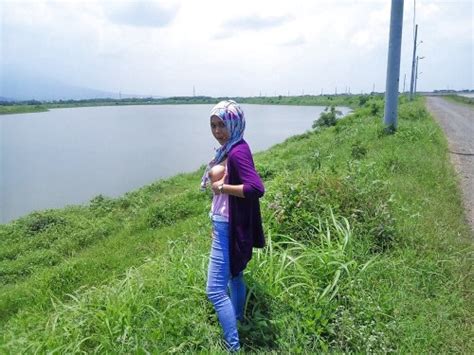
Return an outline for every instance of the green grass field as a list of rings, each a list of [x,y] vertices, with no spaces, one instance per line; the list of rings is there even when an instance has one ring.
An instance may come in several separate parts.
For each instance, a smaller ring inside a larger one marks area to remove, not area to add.
[[[440,129],[428,114],[421,99],[409,104],[401,99],[399,129],[394,135],[385,135],[381,121],[383,104],[380,98],[368,98],[355,112],[332,127],[325,127],[294,137],[255,156],[256,166],[266,185],[266,193],[261,201],[267,242],[266,248],[255,252],[245,275],[249,290],[244,323],[239,326],[243,352],[333,352],[473,353],[473,315],[472,232],[465,221],[456,176],[447,156],[447,143]],[[205,287],[210,239],[210,224],[207,216],[211,195],[199,192],[201,170],[162,180],[116,199],[98,196],[87,205],[34,213],[0,227],[0,352],[5,353],[103,353],[224,352],[217,318],[205,294]]]

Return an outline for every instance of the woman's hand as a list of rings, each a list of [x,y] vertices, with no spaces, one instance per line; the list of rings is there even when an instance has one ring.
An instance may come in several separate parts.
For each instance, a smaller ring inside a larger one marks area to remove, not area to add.
[[[226,184],[225,187],[225,192],[223,192],[223,189],[219,189],[220,186],[223,185],[227,175],[227,173],[225,173],[222,179],[219,180],[211,184],[211,188],[214,194],[218,195],[223,193],[234,196],[242,198],[246,198],[243,192],[243,184],[237,185],[232,185]]]
[[[222,193],[219,187],[224,184],[224,182],[227,176],[227,173],[225,173],[223,177],[219,180],[212,183],[211,187],[214,194],[218,195]]]

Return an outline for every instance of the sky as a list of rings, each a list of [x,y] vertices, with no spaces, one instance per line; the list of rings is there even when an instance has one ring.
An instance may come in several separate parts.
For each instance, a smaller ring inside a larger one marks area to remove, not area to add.
[[[118,0],[46,1],[0,0],[0,75],[15,74],[38,76],[77,86],[117,93],[159,96],[239,96],[320,94],[337,92],[366,93],[374,90],[383,92],[385,87],[391,0],[335,0],[329,1],[307,0],[241,0],[237,1],[215,0],[138,0],[132,1]],[[404,15],[400,77],[400,92],[406,76],[405,90],[409,89],[413,44],[414,5],[416,1],[416,21],[419,25],[418,39],[423,42],[418,45],[419,71],[418,90],[423,91],[446,89],[474,89],[473,73],[474,69],[474,6],[471,0],[420,0],[404,2]]]

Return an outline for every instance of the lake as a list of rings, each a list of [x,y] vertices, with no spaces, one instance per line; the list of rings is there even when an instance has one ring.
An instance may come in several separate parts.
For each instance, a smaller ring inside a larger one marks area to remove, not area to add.
[[[0,223],[5,223],[35,210],[63,207],[72,204],[82,204],[99,194],[111,197],[116,197],[154,181],[181,173],[193,171],[209,161],[218,145],[211,134],[209,124],[209,112],[213,105],[151,105],[147,106],[113,106],[54,109],[48,112],[0,116]],[[245,137],[253,152],[264,150],[293,135],[302,133],[311,128],[312,123],[325,108],[316,106],[248,105],[242,105],[246,118],[246,130]],[[347,108],[340,108],[345,113],[349,112]]]

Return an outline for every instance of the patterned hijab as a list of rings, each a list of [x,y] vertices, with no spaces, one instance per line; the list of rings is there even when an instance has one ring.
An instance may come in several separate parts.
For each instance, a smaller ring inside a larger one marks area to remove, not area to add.
[[[224,160],[233,146],[241,140],[242,140],[245,128],[245,118],[244,113],[240,106],[233,100],[220,101],[216,106],[214,106],[210,113],[210,117],[215,116],[219,117],[224,123],[229,134],[229,138],[227,142],[216,150],[215,157],[211,160],[207,166],[201,181],[201,189],[205,189],[209,181],[208,173],[211,168]]]

